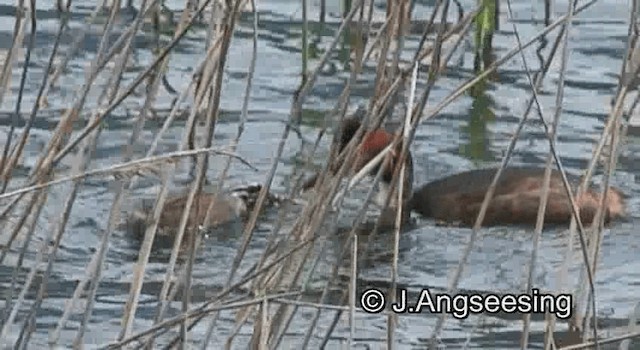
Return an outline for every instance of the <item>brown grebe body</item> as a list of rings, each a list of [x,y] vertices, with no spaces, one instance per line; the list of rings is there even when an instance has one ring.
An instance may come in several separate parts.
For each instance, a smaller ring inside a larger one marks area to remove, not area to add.
[[[448,223],[459,223],[469,227],[474,224],[487,191],[497,170],[496,168],[469,170],[427,183],[415,191],[411,200],[410,208],[424,216]],[[535,225],[543,185],[544,169],[535,167],[509,167],[502,172],[493,197],[489,204],[482,226],[491,226],[513,224]],[[572,215],[569,198],[565,191],[560,173],[556,170],[552,170],[547,204],[545,212],[545,223],[554,224],[570,223]],[[585,225],[590,224],[593,220],[600,201],[600,192],[591,186],[582,196],[575,198],[580,211],[581,222]],[[625,208],[624,195],[617,189],[611,187],[606,199],[604,215],[606,224],[610,221],[624,216]],[[574,193],[579,180],[577,176],[567,175]]]

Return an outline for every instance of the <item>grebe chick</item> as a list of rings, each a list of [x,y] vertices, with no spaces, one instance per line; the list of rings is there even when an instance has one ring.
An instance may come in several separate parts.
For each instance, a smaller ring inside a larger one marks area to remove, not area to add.
[[[423,185],[414,193],[410,204],[412,209],[424,216],[448,223],[458,223],[469,227],[474,224],[486,193],[498,168],[488,168],[467,171],[442,178]],[[544,169],[535,167],[510,167],[503,170],[495,191],[494,196],[490,202],[482,226],[486,227],[500,225],[516,224],[535,225],[543,185]],[[565,224],[570,222],[572,215],[569,199],[564,188],[560,171],[552,170],[547,204],[545,214],[545,224]],[[586,225],[590,224],[593,220],[600,201],[600,192],[591,186],[582,196],[576,198],[582,223]],[[624,196],[620,190],[611,187],[607,195],[604,214],[606,223],[625,216],[625,203]],[[575,193],[579,179],[576,175],[567,175]]]
[[[244,222],[254,210],[262,185],[257,183],[244,186],[240,186],[225,192],[216,194],[203,191],[194,199],[187,223],[187,228],[195,226],[201,228],[206,232],[220,226],[235,222]],[[176,195],[166,199],[158,224],[157,236],[172,238],[177,232],[189,194]],[[151,218],[154,200],[147,200],[142,202],[141,206],[133,211],[127,222],[129,228],[137,237],[144,237],[146,228]],[[268,193],[263,208],[279,205],[285,199],[280,196],[272,193]],[[205,219],[209,206],[213,203],[210,220],[210,224],[206,227],[202,227],[205,223]],[[182,243],[186,242],[184,237]]]

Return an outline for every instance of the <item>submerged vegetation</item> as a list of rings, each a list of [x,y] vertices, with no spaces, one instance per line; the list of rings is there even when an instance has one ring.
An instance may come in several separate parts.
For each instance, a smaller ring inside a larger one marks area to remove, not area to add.
[[[90,332],[101,332],[91,322],[101,289],[109,280],[104,273],[113,240],[124,239],[117,234],[138,182],[151,180],[159,185],[150,221],[143,235],[134,265],[127,275],[128,296],[117,314],[119,333],[98,348],[202,346],[224,342],[229,349],[237,343],[267,350],[289,342],[311,348],[336,343],[333,333],[343,319],[348,322],[349,336],[338,340],[352,347],[357,340],[356,319],[362,315],[357,295],[363,288],[358,270],[377,249],[367,243],[380,234],[377,226],[365,236],[360,230],[370,197],[341,234],[342,244],[329,265],[324,257],[339,226],[335,217],[342,215],[344,194],[337,178],[350,176],[348,168],[355,158],[353,150],[341,164],[332,164],[333,156],[323,163],[317,194],[296,213],[291,203],[281,206],[259,256],[248,257],[247,248],[256,238],[258,215],[283,161],[285,147],[296,141],[300,148],[285,196],[297,200],[305,168],[309,168],[322,138],[350,111],[352,91],[367,69],[375,72],[366,107],[368,128],[394,120],[403,127],[395,142],[402,142],[401,157],[406,155],[422,122],[435,117],[465,93],[473,98],[468,145],[461,153],[480,160],[483,156],[482,140],[487,121],[495,117],[486,89],[501,80],[496,73],[508,61],[520,63],[531,87],[524,114],[503,153],[501,168],[507,166],[526,120],[535,118],[548,141],[546,167],[564,170],[555,146],[562,108],[565,73],[572,34],[572,20],[596,1],[570,1],[566,13],[554,19],[548,11],[544,26],[533,38],[520,38],[509,1],[478,0],[475,7],[464,8],[457,0],[436,0],[426,19],[412,14],[415,4],[408,0],[369,1],[347,0],[342,3],[339,20],[330,22],[326,1],[300,0],[300,21],[291,24],[300,45],[300,76],[277,147],[263,178],[256,209],[238,236],[239,243],[233,261],[206,261],[230,266],[224,283],[201,300],[192,300],[193,276],[199,250],[206,242],[198,235],[186,235],[188,214],[209,178],[222,190],[233,164],[254,167],[238,150],[246,130],[259,45],[260,2],[253,0],[187,0],[182,8],[171,8],[164,0],[102,1],[77,29],[68,26],[75,13],[70,1],[58,0],[55,9],[41,10],[36,0],[16,0],[13,42],[0,64],[0,105],[12,104],[0,161],[0,266],[12,269],[2,282],[3,316],[0,320],[0,340],[17,348],[30,348],[34,332],[42,332],[39,317],[56,318],[47,337],[50,345],[83,348]],[[607,340],[594,320],[598,295],[594,283],[604,232],[604,218],[587,228],[574,219],[569,230],[565,264],[559,273],[560,287],[551,293],[575,292],[573,315],[561,336],[556,330],[560,323],[551,312],[546,314],[544,348],[580,349],[637,337],[637,329]],[[112,197],[106,217],[96,217],[99,243],[89,248],[84,273],[66,296],[62,314],[48,315],[44,304],[52,287],[61,248],[72,239],[70,221],[84,187],[95,179],[106,182]],[[25,151],[37,116],[52,110],[48,96],[60,85],[71,60],[78,55],[84,35],[99,28],[100,38],[95,55],[89,56],[83,83],[52,119],[48,139],[35,161],[25,166]],[[185,164],[192,164],[187,197],[169,257],[162,265],[163,281],[154,285],[153,300],[141,300],[160,213]],[[221,94],[225,88],[230,47],[239,31],[252,37],[251,57],[235,136],[223,148],[214,143],[217,123],[222,119]],[[633,115],[637,100],[627,109],[632,79],[621,79],[580,190],[584,189],[597,166],[604,168],[606,187],[615,169],[626,116]],[[29,72],[42,17],[54,12],[58,27],[54,42],[45,48],[49,56],[34,99],[27,99],[24,88]],[[184,90],[171,85],[165,78],[179,44],[196,31],[207,33]],[[131,118],[127,144],[109,165],[95,164],[96,147],[117,112],[126,109]],[[451,60],[473,38],[474,74],[441,101],[430,94],[445,71],[456,69]],[[304,108],[317,82],[331,69],[349,72],[337,101],[322,115]],[[537,93],[554,59],[561,61],[553,117],[541,108]],[[442,273],[450,276],[446,292],[456,294],[471,251],[477,241],[484,214],[481,210],[456,268]],[[389,282],[383,286],[393,302],[397,298],[400,228],[396,225],[383,263],[390,266]],[[620,77],[637,76],[638,65],[627,64],[637,48],[638,25],[636,0],[629,18],[629,41]],[[498,57],[491,48],[500,15],[511,25],[517,40],[512,49]],[[523,50],[542,40],[551,40],[553,46],[535,74],[529,68]],[[533,249],[522,292],[532,292],[543,223],[540,219],[531,238]],[[141,38],[153,37],[152,63],[134,70],[137,41]],[[433,329],[425,329],[424,344],[436,349],[448,316],[441,313]],[[569,284],[568,266],[574,254],[580,254],[584,266],[577,287]],[[167,152],[158,145],[171,125],[181,126],[175,151]],[[388,349],[396,347],[396,328],[401,317],[385,310]],[[170,94],[172,107],[157,123],[157,102]],[[528,348],[531,318],[524,314],[522,324],[522,348]],[[154,304],[152,322],[135,323],[150,303]],[[233,315],[231,330],[220,327],[221,313]],[[405,44],[409,35],[420,37],[416,49]],[[19,87],[9,99],[11,80],[20,79]],[[213,157],[223,159],[214,173],[209,170]],[[316,134],[304,134],[303,126],[315,126]],[[393,177],[405,176],[402,164],[398,166]],[[486,208],[493,193],[490,187],[482,206]],[[72,42],[61,50],[62,40],[71,36]],[[129,68],[136,78],[123,78]],[[135,99],[135,109],[124,103]],[[144,131],[152,128],[152,140]],[[339,169],[334,177],[328,169]]]

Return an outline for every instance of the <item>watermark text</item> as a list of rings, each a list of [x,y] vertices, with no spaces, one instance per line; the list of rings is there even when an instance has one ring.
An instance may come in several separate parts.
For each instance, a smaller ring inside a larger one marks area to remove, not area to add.
[[[568,294],[561,294],[557,295],[542,293],[537,289],[532,289],[531,293],[521,294],[504,294],[500,295],[492,294],[460,294],[452,295],[441,293],[434,293],[427,289],[423,289],[416,295],[411,295],[404,289],[398,289],[397,297],[394,301],[382,291],[374,288],[369,288],[360,295],[361,308],[367,313],[379,313],[387,308],[396,313],[420,313],[424,312],[439,313],[448,313],[459,319],[467,318],[471,314],[487,313],[491,314],[502,313],[552,313],[561,319],[567,319],[571,317],[572,305],[572,296]]]

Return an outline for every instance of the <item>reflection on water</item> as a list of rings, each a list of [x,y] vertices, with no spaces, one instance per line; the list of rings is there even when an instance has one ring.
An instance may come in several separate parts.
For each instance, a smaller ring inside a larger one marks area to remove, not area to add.
[[[487,131],[487,124],[494,121],[495,115],[492,110],[494,104],[491,96],[486,92],[487,80],[481,80],[470,91],[473,101],[470,108],[468,124],[462,128],[466,135],[460,135],[464,138],[468,138],[468,141],[460,145],[460,154],[469,159],[473,160],[476,165],[480,165],[482,162],[489,161],[495,157],[488,154],[489,150],[488,142],[490,142],[491,138]]]
[[[519,56],[504,65],[494,76],[446,108],[439,116],[419,126],[413,148],[417,184],[466,169],[498,163],[523,113],[530,88]],[[575,174],[584,168],[603,127],[625,47],[628,9],[624,1],[602,0],[578,17],[571,38],[571,53],[557,147],[565,166]],[[261,171],[255,173],[235,164],[229,172],[233,183],[261,181],[275,154],[283,124],[288,120],[291,100],[302,73],[300,1],[278,0],[258,3],[260,14],[257,62],[246,127],[237,151]],[[636,181],[638,144],[633,138],[625,146],[613,184],[629,193],[630,221],[613,225],[606,233],[596,283],[601,328],[626,326],[629,311],[638,300],[639,263],[637,257],[640,241],[634,227],[640,208]],[[55,327],[68,299],[81,279],[106,226],[113,193],[106,179],[91,179],[80,192],[54,268],[31,346],[47,346],[48,328]],[[445,289],[469,236],[470,230],[436,226],[432,221],[417,219],[416,226],[401,235],[398,284],[415,294],[422,288]],[[463,291],[483,293],[512,293],[521,291],[532,247],[530,232],[520,228],[501,227],[485,230],[472,253],[460,286]],[[100,345],[116,339],[139,247],[120,230],[113,238],[85,342]],[[33,166],[64,110],[70,107],[97,50],[102,25],[95,24],[81,41],[81,48],[50,94],[48,109],[37,114],[16,184],[23,180]],[[225,145],[236,136],[252,48],[252,15],[244,14],[240,20],[229,54],[215,143]],[[351,49],[360,38],[353,29],[344,35],[304,106],[301,133],[312,142],[349,77]],[[522,325],[519,316],[502,314],[447,321],[440,342],[454,348],[468,341],[469,349],[517,349]],[[223,288],[240,239],[207,239],[194,267],[193,302],[200,302]],[[37,13],[39,30],[26,83],[21,112],[28,113],[34,102],[60,19],[53,8],[44,3]],[[92,167],[104,167],[120,161],[120,153],[129,140],[132,117],[143,102],[130,97],[107,119]],[[202,58],[207,27],[195,26],[172,53],[166,79],[179,93],[188,87],[194,68]],[[561,229],[544,232],[533,285],[545,291],[557,288],[556,274],[563,258],[566,235]],[[149,263],[135,329],[151,326],[166,266],[168,252],[159,250]],[[392,255],[388,236],[381,235],[360,270],[359,288],[373,287],[389,288]],[[563,14],[559,5],[552,14],[541,4],[513,0],[514,19],[523,41],[541,29],[548,20]],[[540,125],[531,120],[518,143],[511,164],[543,164],[548,147]],[[400,316],[396,336],[399,348],[414,348],[427,342],[436,319],[427,314]],[[473,49],[462,50],[462,67],[451,66],[433,88],[427,111],[473,75]],[[339,25],[331,15],[341,11],[328,3],[326,23],[314,22],[309,25],[308,68],[314,69]],[[386,316],[358,314],[355,322],[356,342],[376,348],[385,346]],[[135,60],[125,76],[125,87],[152,61],[156,40],[149,31],[135,37]],[[274,180],[274,191],[283,191],[290,186],[291,169],[299,159],[300,139],[291,137]],[[311,282],[304,300],[316,302],[324,287],[324,279],[344,243],[336,239],[324,250],[324,270]],[[140,141],[145,147],[135,153],[141,156],[158,130],[173,96],[162,88],[154,108],[159,119],[147,122]],[[244,274],[260,257],[267,243],[272,221],[261,221],[240,270]],[[75,2],[69,29],[63,37],[63,53],[74,40],[93,7],[92,1]],[[352,88],[352,104],[365,103],[373,91],[376,65],[369,65]],[[11,81],[11,95],[5,98],[0,115],[0,130],[4,132],[12,122],[21,70],[15,65]],[[286,345],[300,344],[316,309],[301,307],[286,338]],[[547,114],[553,110],[559,63],[555,60],[540,90],[540,101]],[[63,189],[54,187],[37,233],[43,236],[57,218]],[[516,44],[512,29],[503,22],[493,38],[494,56],[501,57]],[[14,5],[0,4],[1,48],[6,49],[10,43],[15,11]],[[555,37],[551,36],[524,54],[533,73],[539,71]],[[12,269],[18,258],[17,250],[11,252],[0,269],[0,292],[5,298],[11,287]],[[182,117],[159,143],[160,152],[175,151],[185,122]],[[223,312],[212,343],[223,343],[235,324],[235,313]],[[83,306],[75,311],[61,336],[61,344],[70,344],[80,326]],[[334,316],[334,312],[322,312],[311,345],[319,345]],[[142,179],[131,197],[144,198],[155,196],[157,179]],[[327,345],[343,345],[350,334],[344,314]],[[544,329],[541,317],[533,317],[531,343],[540,348]],[[416,1],[414,17],[423,20],[430,14],[434,1]],[[337,303],[347,281],[333,287],[325,301]],[[242,329],[234,344],[243,344],[250,338],[253,324]],[[418,47],[420,30],[414,31],[404,45],[410,50]],[[131,17],[123,16],[114,30],[112,41],[123,31]],[[216,175],[226,160],[211,158],[210,173]],[[182,1],[164,1],[172,11],[183,7]],[[88,95],[89,109],[95,106],[97,87]],[[203,324],[193,329],[195,342],[206,329]],[[578,272],[582,257],[576,254],[571,271]],[[168,315],[178,315],[181,305],[173,303]],[[27,271],[22,269],[15,283],[20,287]],[[177,182],[184,180],[186,167],[180,167]],[[325,155],[328,145],[325,139],[318,154]],[[26,113],[16,126],[20,132],[26,120]],[[163,46],[171,34],[166,33],[159,38]],[[26,300],[33,300],[35,288],[26,295]],[[34,255],[32,251],[25,261],[26,269]],[[108,77],[100,77],[96,84],[102,86]],[[340,276],[349,275],[346,262]],[[618,20],[602,21],[603,15]]]

